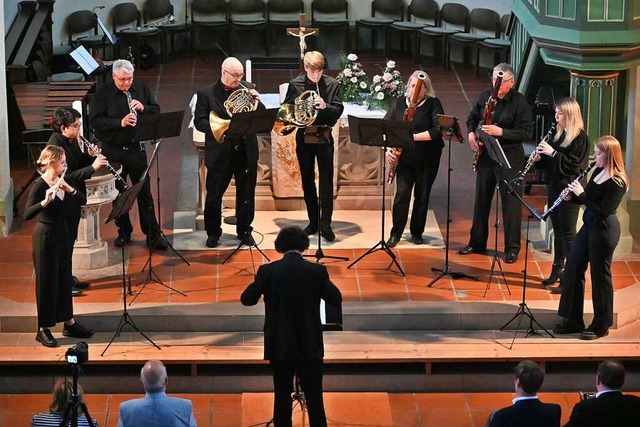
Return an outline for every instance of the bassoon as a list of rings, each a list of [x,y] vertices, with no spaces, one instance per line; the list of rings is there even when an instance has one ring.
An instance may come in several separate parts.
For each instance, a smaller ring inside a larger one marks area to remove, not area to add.
[[[423,85],[427,77],[426,73],[422,72],[418,72],[416,76],[417,80],[415,89],[412,97],[409,102],[409,106],[405,111],[403,117],[403,121],[410,121],[413,119]],[[387,184],[391,184],[394,180],[398,163],[403,151],[400,147],[393,149],[395,153],[395,160],[389,162],[389,168],[387,180]]]
[[[483,114],[483,120],[478,129],[483,125],[488,125],[492,124],[493,115],[498,99],[498,93],[504,76],[504,72],[498,71],[492,94],[486,102]],[[480,156],[483,150],[483,143],[480,141],[478,141],[478,147],[474,154],[472,162],[472,170],[477,172],[477,168]]]

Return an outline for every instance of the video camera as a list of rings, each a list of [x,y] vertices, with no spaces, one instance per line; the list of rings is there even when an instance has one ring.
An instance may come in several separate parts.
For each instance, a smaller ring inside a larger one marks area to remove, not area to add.
[[[580,401],[592,399],[595,399],[596,397],[596,393],[579,391],[580,399]]]
[[[77,364],[82,364],[88,361],[89,357],[88,352],[88,343],[80,341],[76,344],[68,349],[65,354],[65,358],[68,364],[76,365]]]

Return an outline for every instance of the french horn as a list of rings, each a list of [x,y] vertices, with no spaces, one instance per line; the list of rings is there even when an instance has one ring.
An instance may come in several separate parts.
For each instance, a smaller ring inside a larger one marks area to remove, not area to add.
[[[314,122],[318,114],[318,109],[314,103],[319,96],[317,92],[312,90],[306,90],[295,99],[293,104],[282,104],[278,112],[276,121],[273,128],[274,132],[281,136],[290,134],[297,128],[306,127]]]
[[[235,90],[224,103],[225,110],[229,116],[233,116],[233,114],[255,111],[259,105],[259,101],[251,94],[249,89],[245,86],[241,84],[242,88]],[[221,118],[213,111],[211,111],[209,117],[210,128],[217,142],[222,142],[223,138],[229,127],[230,119],[225,119]]]

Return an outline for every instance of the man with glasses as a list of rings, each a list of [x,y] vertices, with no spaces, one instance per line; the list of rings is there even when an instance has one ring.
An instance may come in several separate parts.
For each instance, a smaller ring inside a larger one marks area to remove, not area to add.
[[[324,239],[330,242],[335,240],[335,235],[331,227],[333,208],[334,143],[332,132],[332,128],[340,117],[344,109],[340,94],[340,84],[336,79],[323,75],[324,63],[324,56],[318,51],[309,51],[304,56],[303,60],[305,73],[291,80],[283,104],[294,104],[297,97],[305,91],[310,90],[316,92],[318,96],[313,99],[313,105],[318,111],[317,117],[311,124],[304,128],[297,129],[296,138],[296,152],[299,163],[304,196],[309,222],[304,231],[308,236],[320,232]],[[315,182],[315,159],[318,163],[319,183],[319,208]]]
[[[99,155],[94,158],[87,150],[81,150],[82,143],[78,139],[81,124],[80,120],[81,116],[80,112],[70,107],[63,107],[55,110],[52,116],[53,120],[52,127],[54,131],[47,144],[61,147],[65,152],[67,171],[64,179],[80,192],[86,195],[86,187],[85,180],[90,179],[95,172],[109,163],[103,155]],[[74,246],[77,237],[81,216],[81,206],[75,198],[71,198],[69,208],[64,211],[69,238],[71,260],[72,258]],[[72,296],[82,295],[82,290],[89,287],[90,283],[78,280],[77,276],[72,276]]]
[[[522,143],[532,137],[532,111],[524,96],[515,90],[514,70],[508,64],[502,63],[494,68],[492,81],[495,86],[498,72],[502,71],[504,75],[497,94],[497,100],[490,124],[483,124],[484,109],[495,88],[489,88],[482,92],[470,112],[466,123],[468,131],[468,141],[472,150],[477,152],[480,141],[476,131],[481,124],[480,129],[498,140],[511,166],[511,170],[501,166],[490,158],[485,149],[480,156],[477,169],[474,212],[469,244],[457,252],[462,255],[486,252],[489,229],[488,224],[494,192],[497,182],[499,184],[503,220],[506,263],[513,263],[517,261],[520,249],[521,231],[521,205],[517,198],[509,194],[503,180],[510,180],[524,168],[524,151]],[[521,187],[515,189],[521,194]]]
[[[206,246],[210,248],[218,247],[222,231],[221,225],[222,217],[222,199],[233,175],[235,179],[236,193],[236,235],[243,245],[252,246],[254,242],[251,233],[253,229],[251,225],[255,212],[255,189],[257,178],[258,146],[256,134],[246,134],[239,137],[228,137],[223,135],[218,142],[214,135],[210,120],[211,112],[221,119],[230,120],[231,115],[224,104],[236,90],[251,87],[252,84],[242,80],[244,76],[244,69],[242,63],[234,57],[229,57],[222,62],[220,78],[213,83],[197,92],[197,101],[194,116],[194,126],[205,135],[206,196],[204,211],[204,222],[207,235]],[[249,89],[249,93],[258,104],[258,108],[263,109],[264,105],[258,101],[259,93],[254,89]]]
[[[97,91],[91,104],[90,124],[95,129],[97,137],[103,142],[102,153],[110,160],[122,164],[121,176],[125,179],[129,176],[133,185],[138,183],[147,168],[147,157],[144,143],[134,140],[136,122],[139,115],[160,114],[160,109],[149,88],[141,81],[134,79],[134,68],[130,61],[117,59],[113,64],[112,81],[105,84]],[[149,180],[147,180],[141,189],[137,199],[141,231],[145,233],[147,246],[162,250],[167,249],[167,244],[161,236],[160,229],[156,218]],[[119,247],[130,243],[133,229],[128,212],[116,219],[118,234],[114,244]],[[116,182],[120,191],[125,190]]]

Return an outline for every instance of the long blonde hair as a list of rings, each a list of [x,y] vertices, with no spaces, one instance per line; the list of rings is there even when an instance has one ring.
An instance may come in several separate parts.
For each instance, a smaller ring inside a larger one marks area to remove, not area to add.
[[[564,132],[564,138],[559,146],[564,148],[569,146],[573,140],[577,137],[584,128],[584,124],[581,110],[579,105],[575,99],[570,97],[566,97],[555,103],[555,107],[565,116],[566,120],[565,129],[558,125],[556,133],[553,140],[557,142]]]
[[[628,180],[623,159],[621,146],[618,140],[611,135],[606,135],[598,138],[594,143],[596,147],[607,154],[607,168],[612,180],[622,187],[628,188]]]

